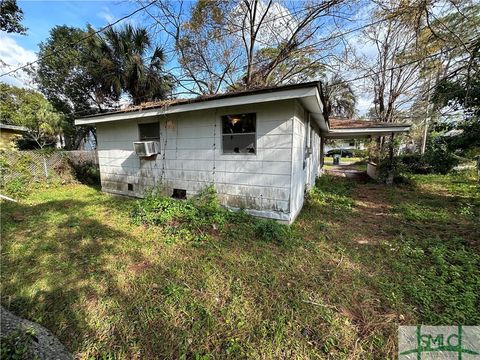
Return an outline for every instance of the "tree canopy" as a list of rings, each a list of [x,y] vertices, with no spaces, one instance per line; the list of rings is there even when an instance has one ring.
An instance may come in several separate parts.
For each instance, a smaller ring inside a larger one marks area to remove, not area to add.
[[[43,95],[36,91],[24,89],[0,83],[0,121],[9,124],[22,126],[27,128],[27,132],[25,138],[32,141],[40,148],[50,145],[55,144],[56,136],[61,133],[62,118],[62,114],[54,110],[53,106],[47,101]]]
[[[165,60],[163,50],[157,46],[152,46],[152,40],[146,28],[135,28],[131,25],[117,29],[109,29],[102,35],[93,37],[89,44],[92,57],[91,61],[98,65],[92,68],[92,72],[95,79],[109,91],[119,96],[124,92],[130,96],[134,105],[144,102],[165,99],[171,88],[170,77],[163,72],[163,68]]]
[[[40,44],[39,62],[35,77],[40,90],[57,110],[65,114],[67,120],[64,125],[64,130],[66,145],[70,148],[77,148],[81,141],[94,128],[74,126],[74,119],[83,116],[116,108],[121,97],[125,95],[131,97],[134,104],[166,98],[170,87],[169,79],[162,70],[164,58],[160,48],[152,46],[147,30],[130,26],[118,29],[111,29],[100,35],[89,25],[86,30],[65,26],[57,26],[51,30],[49,38]],[[64,49],[59,54],[57,49]]]
[[[15,33],[26,34],[27,28],[20,23],[23,19],[23,12],[21,8],[17,6],[16,0],[0,0],[0,30],[9,33]]]

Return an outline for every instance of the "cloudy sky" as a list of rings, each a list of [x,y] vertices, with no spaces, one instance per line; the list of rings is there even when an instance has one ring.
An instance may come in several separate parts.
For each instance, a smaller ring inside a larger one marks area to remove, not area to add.
[[[38,44],[48,38],[50,29],[57,25],[66,25],[83,28],[88,23],[97,28],[104,26],[113,21],[132,12],[139,5],[124,1],[120,2],[110,1],[16,1],[25,14],[22,22],[28,29],[26,35],[0,33],[0,60],[4,63],[0,64],[0,73],[35,60],[38,49]],[[2,81],[19,86],[31,86],[28,81],[28,77],[20,72],[16,74],[2,79]]]

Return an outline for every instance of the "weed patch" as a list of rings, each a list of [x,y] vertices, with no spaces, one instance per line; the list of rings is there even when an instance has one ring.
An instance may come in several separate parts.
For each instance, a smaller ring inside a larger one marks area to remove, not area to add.
[[[39,359],[32,352],[30,348],[32,343],[37,340],[34,329],[28,328],[19,328],[6,336],[1,337],[0,342],[0,358],[6,360],[22,360]]]
[[[352,199],[351,195],[354,185],[352,182],[346,181],[337,177],[325,175],[317,179],[316,184],[308,194],[307,202],[311,202],[324,207],[329,207],[335,214],[339,215],[348,213],[352,211],[355,205],[355,201]]]
[[[400,242],[391,259],[391,268],[394,279],[382,284],[385,290],[393,304],[410,304],[420,315],[419,320],[424,323],[441,325],[457,323],[467,325],[477,325],[480,321],[480,315],[478,311],[480,304],[480,278],[478,272],[480,268],[480,255],[469,250],[461,239],[453,238],[449,241],[442,241],[437,238],[417,239],[409,238]]]
[[[236,230],[242,228],[242,235],[249,234],[265,241],[280,244],[286,244],[291,242],[293,235],[289,227],[273,220],[261,219],[248,215],[244,211],[233,212],[220,205],[214,187],[209,186],[195,196],[187,200],[179,200],[163,196],[160,191],[152,190],[142,199],[137,202],[132,214],[133,221],[137,224],[143,224],[162,227],[170,235],[169,242],[173,239],[181,239],[194,242],[206,241],[219,234],[233,238],[237,235]]]

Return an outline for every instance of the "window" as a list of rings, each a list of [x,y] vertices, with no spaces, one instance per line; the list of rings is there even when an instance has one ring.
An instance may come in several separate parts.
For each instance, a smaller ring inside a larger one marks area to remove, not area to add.
[[[239,114],[222,116],[223,153],[227,154],[243,153],[256,154],[256,113],[249,113],[247,114]]]
[[[158,141],[160,138],[160,126],[159,122],[156,122],[152,123],[140,124],[138,125],[139,129],[139,135],[140,141]]]

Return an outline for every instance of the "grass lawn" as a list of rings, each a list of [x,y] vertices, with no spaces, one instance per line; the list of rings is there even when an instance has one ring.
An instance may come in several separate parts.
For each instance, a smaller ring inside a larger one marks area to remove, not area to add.
[[[78,358],[137,359],[162,358],[209,359],[217,358],[292,359],[331,358],[395,358],[398,324],[480,324],[480,193],[472,172],[446,176],[417,176],[412,185],[396,187],[356,183],[346,179],[323,176],[309,195],[301,215],[292,227],[292,236],[286,242],[271,242],[258,237],[253,220],[245,216],[243,222],[212,228],[207,236],[193,238],[175,224],[152,226],[133,224],[131,215],[137,200],[110,197],[85,185],[66,185],[36,190],[20,204],[2,202],[1,303],[16,314],[40,323],[55,333]]]
[[[353,170],[366,171],[367,169],[367,163],[365,159],[356,157],[350,158],[341,158],[340,160],[340,164],[339,166],[335,165],[333,165],[333,158],[331,157],[324,157],[324,169],[327,170],[334,169],[338,169],[340,165],[341,170],[342,169],[349,169]]]

